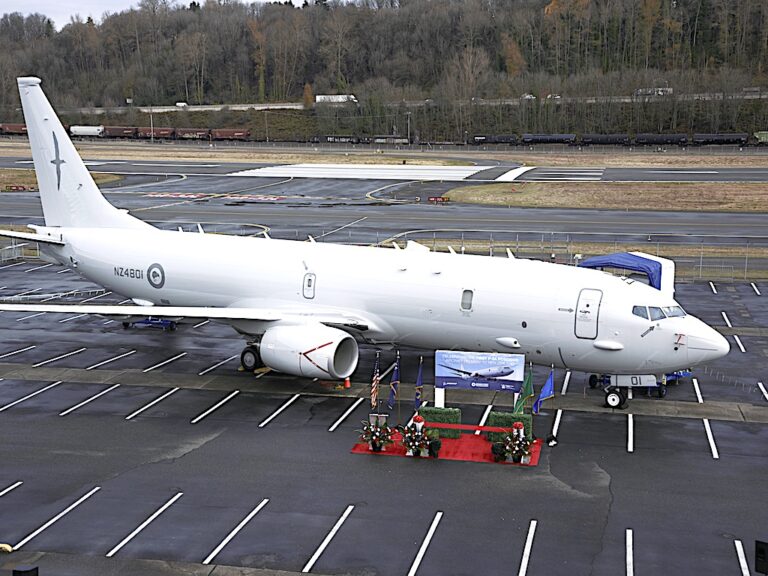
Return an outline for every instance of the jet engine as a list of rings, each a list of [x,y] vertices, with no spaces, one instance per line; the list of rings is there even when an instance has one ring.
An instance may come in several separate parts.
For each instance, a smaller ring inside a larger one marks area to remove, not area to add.
[[[343,379],[349,377],[354,371],[357,365],[359,356],[357,343],[354,338],[344,331],[319,324],[275,326],[267,329],[262,338],[259,349],[261,360],[265,365],[277,371],[305,377]]]

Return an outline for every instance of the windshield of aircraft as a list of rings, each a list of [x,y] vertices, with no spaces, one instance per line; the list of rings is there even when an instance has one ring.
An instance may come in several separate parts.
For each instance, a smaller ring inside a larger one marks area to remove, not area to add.
[[[685,317],[686,313],[681,306],[655,307],[651,306],[633,306],[632,312],[634,315],[647,320],[655,321],[670,317]]]

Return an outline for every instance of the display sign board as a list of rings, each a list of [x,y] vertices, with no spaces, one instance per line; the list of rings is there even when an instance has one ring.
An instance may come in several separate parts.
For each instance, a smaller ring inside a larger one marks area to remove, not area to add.
[[[520,392],[524,377],[525,361],[525,354],[484,353],[438,350],[435,353],[435,387],[449,389],[447,388]]]

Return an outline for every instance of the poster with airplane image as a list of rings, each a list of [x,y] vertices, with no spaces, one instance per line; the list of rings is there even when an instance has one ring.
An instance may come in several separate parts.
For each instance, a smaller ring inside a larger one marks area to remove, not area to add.
[[[524,378],[525,355],[519,354],[487,353],[437,350],[435,354],[435,387],[442,388],[468,389],[519,392]]]

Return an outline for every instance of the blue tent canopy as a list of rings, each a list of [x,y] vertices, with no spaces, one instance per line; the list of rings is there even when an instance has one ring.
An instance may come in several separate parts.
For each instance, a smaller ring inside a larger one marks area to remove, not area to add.
[[[631,253],[615,253],[607,255],[593,257],[582,261],[579,265],[583,267],[595,269],[612,268],[617,268],[630,270],[644,273],[648,276],[650,285],[658,290],[661,290],[662,265],[660,262]]]

